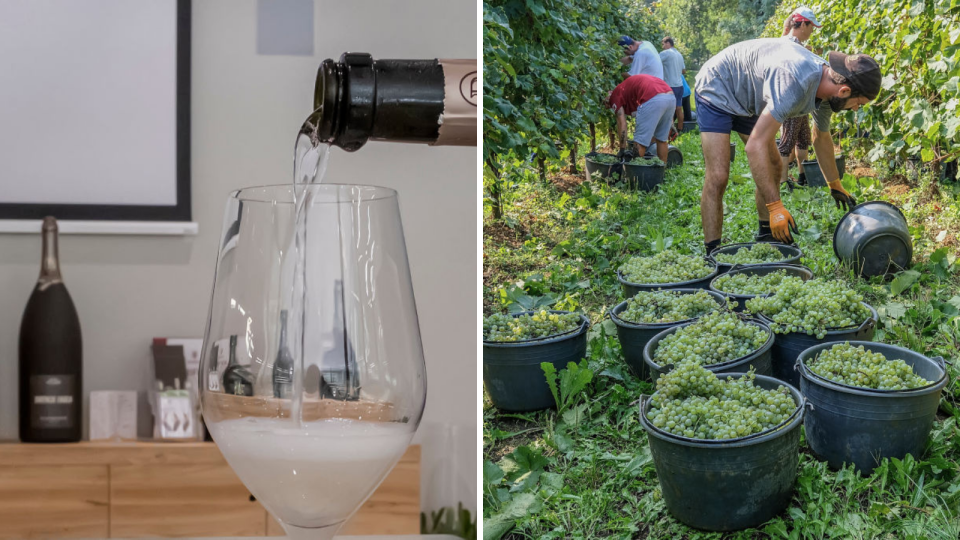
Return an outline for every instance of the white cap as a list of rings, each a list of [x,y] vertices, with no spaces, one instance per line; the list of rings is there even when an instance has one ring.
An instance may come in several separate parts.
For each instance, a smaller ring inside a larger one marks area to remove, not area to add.
[[[812,10],[808,7],[802,6],[794,10],[790,17],[791,19],[811,22],[817,28],[822,27]]]

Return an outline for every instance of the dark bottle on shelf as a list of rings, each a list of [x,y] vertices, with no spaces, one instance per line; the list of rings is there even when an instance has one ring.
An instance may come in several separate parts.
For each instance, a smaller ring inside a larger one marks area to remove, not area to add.
[[[231,335],[229,339],[229,362],[225,370],[222,378],[223,382],[223,393],[242,396],[253,396],[253,379],[247,367],[238,363],[236,357],[237,335]]]
[[[278,353],[273,366],[273,389],[275,398],[290,399],[293,397],[293,380],[294,364],[293,357],[287,346],[287,310],[281,310],[280,317],[280,336],[279,340]]]
[[[477,71],[475,59],[465,60],[432,59],[426,60],[374,60],[368,53],[344,53],[338,63],[331,59],[324,60],[318,71],[315,85],[314,104],[315,144],[323,142],[351,151],[359,149],[367,140],[465,146],[477,146]]]
[[[75,442],[81,439],[82,419],[82,346],[80,324],[74,304],[63,282],[59,267],[57,238],[58,228],[56,220],[50,216],[42,221],[42,259],[39,279],[27,303],[21,323],[19,343],[19,425],[20,439],[24,442]]]

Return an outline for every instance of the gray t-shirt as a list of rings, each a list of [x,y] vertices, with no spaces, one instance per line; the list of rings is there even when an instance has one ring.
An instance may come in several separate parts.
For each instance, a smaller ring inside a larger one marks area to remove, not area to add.
[[[817,103],[816,94],[822,75],[822,68],[827,62],[801,46],[787,39],[775,38],[765,38],[741,42],[728,47],[706,62],[696,77],[695,89],[698,97],[711,105],[732,115],[751,117],[768,110],[775,119],[781,123],[788,118],[801,116],[816,111],[815,120],[817,128],[821,131],[828,131],[832,110],[824,103]]]
[[[628,72],[630,76],[641,74],[651,75],[661,79],[664,77],[663,66],[658,53],[655,48],[650,42],[643,41],[634,55],[632,63]]]
[[[682,87],[682,71],[685,67],[684,60],[681,54],[674,48],[669,48],[660,52],[659,56],[662,63],[664,76],[663,79],[670,87]]]

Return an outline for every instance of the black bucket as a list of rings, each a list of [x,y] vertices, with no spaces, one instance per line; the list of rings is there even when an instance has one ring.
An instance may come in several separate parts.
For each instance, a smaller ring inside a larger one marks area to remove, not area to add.
[[[541,362],[551,362],[558,371],[565,368],[569,362],[579,363],[586,355],[588,319],[581,314],[581,324],[579,328],[569,333],[540,340],[523,342],[483,342],[483,383],[495,407],[503,411],[524,412],[548,409],[556,405],[541,367]],[[549,311],[553,313],[569,313],[562,311]],[[525,312],[515,316],[534,313]]]
[[[655,190],[664,180],[665,164],[639,165],[632,165],[628,163],[623,163],[623,177],[630,189],[639,190],[650,192]]]
[[[683,158],[679,148],[671,144],[672,145],[668,145],[668,157],[666,163],[666,168],[669,169],[683,164]],[[648,147],[646,152],[645,157],[658,157],[656,151],[656,145]]]
[[[622,163],[604,164],[592,160],[593,157],[601,155],[617,157],[613,154],[591,152],[585,155],[585,168],[587,172],[588,180],[601,181],[608,181],[613,174],[618,174],[622,173]]]
[[[644,380],[649,380],[649,372],[643,357],[644,348],[649,340],[662,331],[669,328],[694,321],[695,319],[687,319],[679,321],[664,323],[633,323],[625,321],[619,318],[619,314],[626,309],[628,302],[624,301],[609,311],[611,319],[617,326],[618,336],[624,358],[631,371],[638,377]],[[707,291],[720,305],[724,305],[724,300],[722,296],[712,291]],[[702,289],[675,289],[678,293],[687,294],[693,294],[698,292]]]
[[[837,154],[835,157],[835,161],[837,169],[838,169],[839,177],[842,179],[845,173],[845,156],[842,154]]]
[[[640,291],[648,291],[687,288],[709,290],[709,282],[716,276],[718,272],[716,265],[712,260],[707,259],[708,264],[715,269],[708,275],[699,279],[675,283],[651,284],[643,284],[630,282],[625,279],[621,271],[617,270],[617,278],[621,285],[624,298],[628,299]]]
[[[732,164],[735,160],[736,150],[736,143],[732,142],[730,144],[730,161]]]
[[[666,506],[674,517],[688,526],[708,531],[735,531],[757,526],[780,514],[790,504],[798,471],[800,430],[804,412],[804,398],[797,389],[770,377],[757,375],[754,384],[767,390],[787,386],[799,408],[782,428],[731,441],[698,441],[674,436],[654,427],[646,417],[650,407],[650,399],[640,400],[640,421],[647,433],[652,456]]]
[[[698,125],[695,119],[690,120],[685,120],[683,123],[683,132],[690,132],[694,131],[698,129]]]
[[[746,323],[760,327],[768,334],[768,339],[760,348],[748,355],[735,359],[726,362],[702,366],[715,374],[744,373],[752,366],[758,375],[772,376],[772,363],[771,350],[775,342],[775,338],[773,333],[766,324],[749,319]],[[643,350],[643,360],[649,372],[652,382],[656,383],[659,376],[672,370],[673,365],[659,365],[653,359],[655,351],[660,341],[683,327],[688,326],[695,322],[688,322],[664,330],[650,338]]]
[[[800,384],[800,374],[795,368],[797,359],[803,351],[815,346],[827,343],[831,344],[848,341],[869,341],[873,339],[878,318],[877,310],[864,302],[862,304],[870,310],[870,316],[860,325],[855,327],[827,330],[824,339],[818,339],[814,336],[799,332],[776,335],[772,349],[773,376],[798,388]],[[768,326],[773,322],[761,313],[756,316]]]
[[[802,166],[806,181],[806,186],[811,187],[823,187],[827,185],[824,177],[817,161],[815,160],[807,160],[802,162]]]
[[[949,379],[942,358],[931,358],[901,347],[879,343],[850,341],[851,346],[862,346],[869,351],[883,354],[886,358],[902,360],[913,368],[914,373],[933,383],[922,388],[900,391],[887,391],[857,388],[828,380],[813,373],[805,363],[834,344],[824,344],[807,349],[799,357],[797,367],[801,374],[800,387],[809,404],[805,422],[806,439],[812,451],[836,470],[845,463],[852,464],[865,475],[869,475],[884,457],[902,459],[909,453],[919,460],[922,456],[939,405],[941,392]]]
[[[912,242],[906,219],[898,207],[883,201],[870,201],[859,204],[842,217],[835,230],[833,241],[834,252],[840,261],[863,277],[886,275],[910,267],[913,253]]]
[[[781,270],[785,271],[788,276],[794,276],[799,277],[804,281],[812,279],[813,275],[812,271],[807,267],[798,265],[779,263],[772,264],[744,265],[734,265],[727,274],[731,275],[740,274],[756,275],[763,276]],[[750,299],[760,296],[770,296],[770,294],[764,295],[753,295],[737,294],[721,291],[715,285],[716,281],[724,274],[718,274],[710,283],[710,290],[732,300],[733,302],[734,311],[741,312],[745,311],[745,302]]]
[[[761,265],[778,264],[798,264],[803,254],[801,250],[795,246],[773,242],[767,242],[781,252],[784,258],[776,263],[765,263],[743,264],[737,263],[741,268]],[[717,265],[720,274],[728,272],[734,265],[727,263],[716,262],[715,255],[720,254],[734,254],[739,250],[743,248],[749,248],[759,242],[749,242],[747,243],[735,243],[717,247],[709,254],[709,258]]]

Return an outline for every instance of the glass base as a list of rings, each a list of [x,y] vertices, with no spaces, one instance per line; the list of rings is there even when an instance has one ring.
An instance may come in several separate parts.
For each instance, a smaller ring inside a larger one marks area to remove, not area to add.
[[[292,540],[332,540],[343,524],[343,522],[321,527],[311,528],[304,528],[281,522],[288,538]]]

